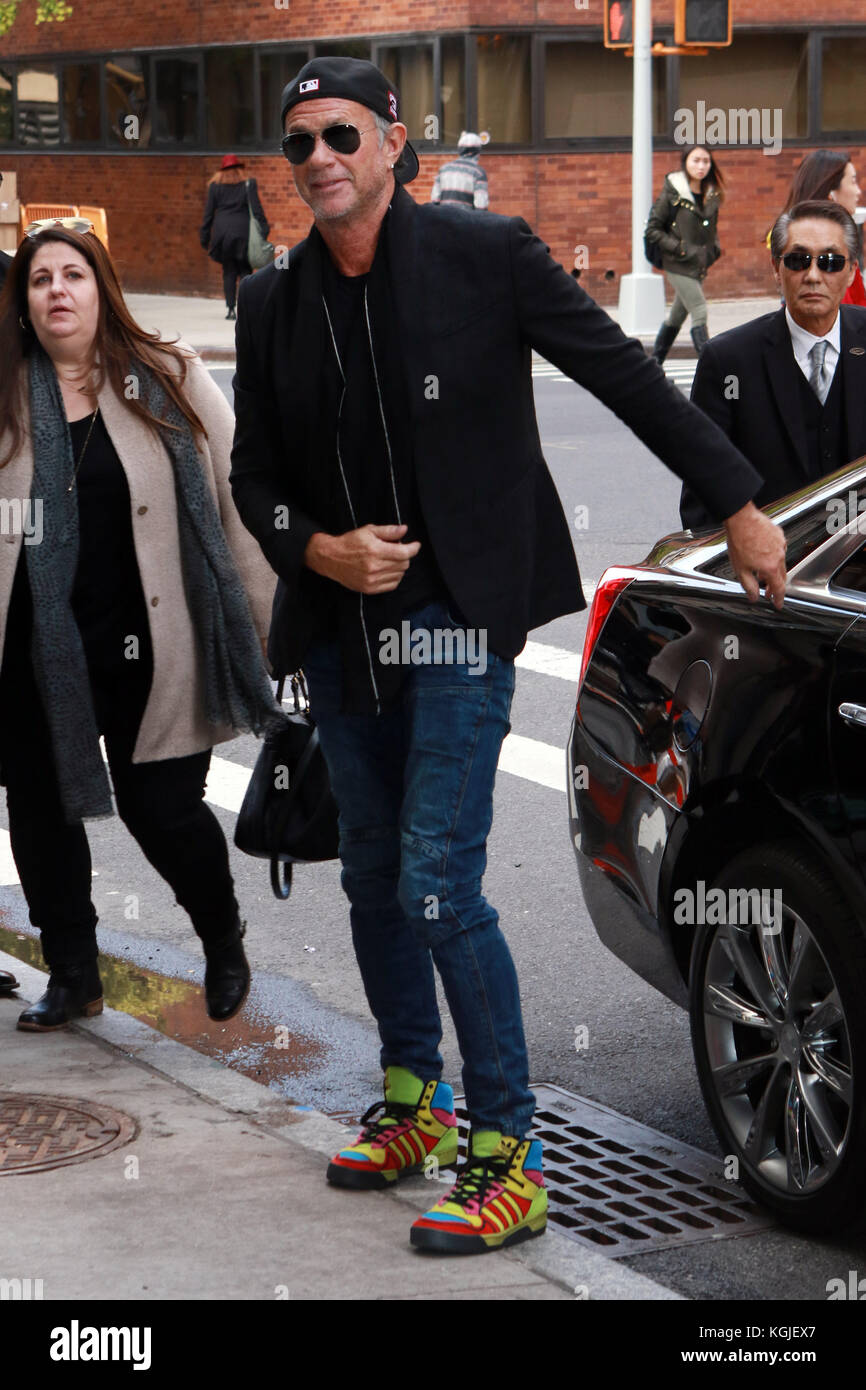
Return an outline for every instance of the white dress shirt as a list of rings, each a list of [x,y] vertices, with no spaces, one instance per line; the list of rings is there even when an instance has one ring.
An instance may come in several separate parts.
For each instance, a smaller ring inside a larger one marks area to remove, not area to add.
[[[826,341],[828,345],[824,361],[824,374],[828,384],[832,383],[841,348],[841,318],[838,312],[832,328],[823,338],[816,336],[796,323],[786,305],[785,312],[795,359],[808,382],[813,368],[808,355],[814,345],[821,341]]]

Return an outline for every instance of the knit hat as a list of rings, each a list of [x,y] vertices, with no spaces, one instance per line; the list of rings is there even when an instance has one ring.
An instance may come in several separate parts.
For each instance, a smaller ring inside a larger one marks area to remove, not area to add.
[[[358,102],[391,123],[399,119],[399,94],[394,84],[371,62],[347,57],[323,56],[309,61],[285,87],[282,94],[280,121],[283,128],[287,112],[299,103],[320,98],[336,98]],[[414,179],[419,171],[419,160],[408,140],[393,171],[397,180],[404,184]]]
[[[458,149],[476,150],[480,150],[484,142],[479,134],[467,131],[462,131],[458,141]]]

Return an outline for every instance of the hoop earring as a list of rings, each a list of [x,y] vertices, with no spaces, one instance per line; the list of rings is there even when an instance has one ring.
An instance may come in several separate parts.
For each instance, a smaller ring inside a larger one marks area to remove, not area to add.
[[[18,316],[19,324],[23,332],[27,332],[32,330],[32,325],[29,320],[26,323],[21,315]]]

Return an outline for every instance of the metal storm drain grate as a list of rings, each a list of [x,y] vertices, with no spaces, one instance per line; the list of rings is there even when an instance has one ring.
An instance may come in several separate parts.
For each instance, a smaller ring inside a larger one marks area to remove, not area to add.
[[[136,1124],[130,1117],[110,1107],[72,1098],[16,1093],[0,1093],[0,1175],[44,1171],[98,1157],[128,1142],[136,1134]]]
[[[708,1240],[749,1234],[773,1224],[739,1187],[723,1177],[721,1160],[594,1102],[551,1085],[533,1085],[538,1104],[531,1134],[544,1145],[544,1173],[549,1203],[549,1222],[566,1236],[610,1256],[619,1257]],[[459,1162],[464,1162],[469,1122],[458,1096],[455,1105],[460,1133]],[[347,1123],[357,1123],[357,1117],[337,1115]]]

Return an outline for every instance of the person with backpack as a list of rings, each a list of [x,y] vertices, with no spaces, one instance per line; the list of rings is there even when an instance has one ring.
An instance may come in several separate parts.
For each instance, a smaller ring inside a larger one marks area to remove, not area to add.
[[[243,163],[236,155],[225,155],[222,160],[220,168],[210,179],[204,217],[200,230],[200,245],[223,267],[223,283],[228,320],[236,319],[236,299],[238,282],[252,272],[248,252],[251,212],[255,217],[265,238],[268,233],[269,225],[260,201],[255,179],[244,180]]]
[[[717,233],[718,214],[724,195],[724,182],[716,161],[704,146],[696,146],[682,152],[681,169],[667,173],[663,188],[650,213],[645,233],[648,254],[654,246],[658,247],[657,258],[651,258],[664,272],[675,293],[675,298],[655,340],[651,355],[661,364],[665,359],[687,317],[691,315],[691,336],[699,357],[709,339],[707,327],[707,306],[702,284],[708,270],[721,254]]]

